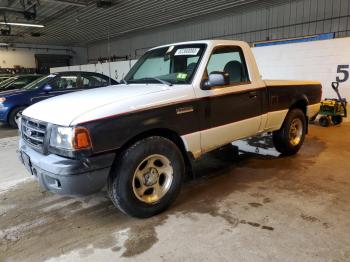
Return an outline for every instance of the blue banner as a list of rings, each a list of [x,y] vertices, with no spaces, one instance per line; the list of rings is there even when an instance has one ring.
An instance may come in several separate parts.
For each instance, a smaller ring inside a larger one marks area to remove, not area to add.
[[[314,36],[296,39],[282,40],[266,42],[259,43],[255,43],[254,46],[255,47],[271,46],[278,45],[306,42],[323,40],[332,39],[336,38],[335,37],[335,33],[324,33],[326,34],[322,34]]]

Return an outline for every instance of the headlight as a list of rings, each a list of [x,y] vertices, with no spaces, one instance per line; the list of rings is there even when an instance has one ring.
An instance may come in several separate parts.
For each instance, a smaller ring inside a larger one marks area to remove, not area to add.
[[[88,130],[82,127],[67,127],[53,126],[52,128],[50,140],[50,146],[59,149],[67,150],[71,151],[91,148],[91,142]]]
[[[0,97],[0,103],[4,103],[6,100],[6,98],[4,97]]]

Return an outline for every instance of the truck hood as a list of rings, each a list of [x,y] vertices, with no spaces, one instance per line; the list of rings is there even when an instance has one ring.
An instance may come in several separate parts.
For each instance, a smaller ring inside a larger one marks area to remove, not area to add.
[[[99,88],[67,94],[48,99],[28,107],[23,113],[22,115],[35,119],[54,124],[65,126],[69,126],[73,120],[77,118],[83,114],[108,105],[131,101],[135,98],[140,96],[144,96],[152,93],[161,92],[169,89],[169,87],[165,85],[145,84],[128,84],[130,85],[120,84],[122,85],[117,85]]]

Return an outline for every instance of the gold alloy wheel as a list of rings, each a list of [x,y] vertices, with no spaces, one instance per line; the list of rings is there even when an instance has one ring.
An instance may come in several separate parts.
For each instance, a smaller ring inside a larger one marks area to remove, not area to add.
[[[293,120],[290,126],[289,132],[289,136],[290,142],[293,146],[297,146],[301,141],[303,134],[303,124],[301,120],[302,119],[297,118]]]
[[[171,186],[173,178],[173,169],[171,163],[168,158],[162,155],[155,154],[149,156],[141,162],[135,171],[132,183],[134,195],[141,201],[148,204],[153,204],[160,200],[167,193]]]

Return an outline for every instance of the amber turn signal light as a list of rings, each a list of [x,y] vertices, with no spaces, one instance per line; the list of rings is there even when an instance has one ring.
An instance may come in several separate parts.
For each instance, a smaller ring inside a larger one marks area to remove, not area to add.
[[[88,149],[92,147],[92,145],[89,133],[87,129],[83,127],[77,127],[76,129],[75,127],[74,145],[74,149],[79,150],[84,149]]]

